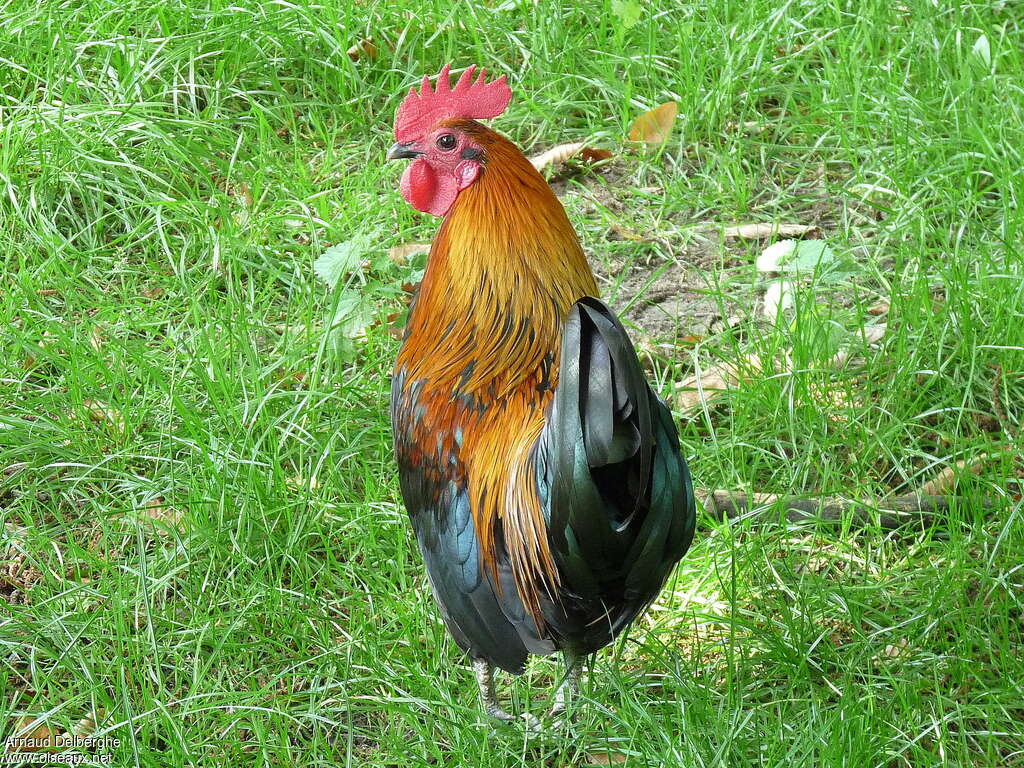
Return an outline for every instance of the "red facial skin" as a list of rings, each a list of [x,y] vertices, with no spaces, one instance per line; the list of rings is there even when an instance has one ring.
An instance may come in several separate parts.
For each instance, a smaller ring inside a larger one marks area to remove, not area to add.
[[[439,217],[445,216],[451,208],[460,192],[474,182],[482,167],[483,149],[458,129],[443,125],[436,128],[409,146],[409,149],[424,153],[410,164],[403,173],[400,185],[401,194],[408,203],[418,210]],[[453,136],[456,142],[452,148],[446,150],[438,143],[442,136]],[[467,150],[476,155],[468,158],[462,156]]]

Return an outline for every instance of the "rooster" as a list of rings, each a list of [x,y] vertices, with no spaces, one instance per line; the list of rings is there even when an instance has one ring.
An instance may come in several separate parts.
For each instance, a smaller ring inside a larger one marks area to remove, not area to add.
[[[598,296],[597,286],[570,221],[549,185],[512,142],[477,121],[501,115],[513,95],[503,76],[491,82],[470,66],[452,87],[446,65],[432,90],[428,77],[402,101],[395,118],[395,142],[386,159],[411,159],[400,180],[401,196],[417,210],[442,218],[409,319],[392,378],[391,415],[401,490],[441,615],[454,640],[471,657],[485,713],[504,722],[515,718],[499,704],[494,685],[495,667],[520,674],[529,654],[563,653],[566,671],[555,695],[551,715],[561,714],[577,691],[583,660],[618,636],[653,600],[694,537],[695,507],[691,480],[669,409],[649,386],[625,329]]]

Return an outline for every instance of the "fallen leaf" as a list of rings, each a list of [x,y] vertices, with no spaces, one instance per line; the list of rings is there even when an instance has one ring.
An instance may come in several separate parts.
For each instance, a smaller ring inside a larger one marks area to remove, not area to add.
[[[153,287],[148,287],[142,290],[142,296],[149,299],[156,299],[163,295],[164,289],[158,285]]]
[[[899,658],[908,647],[908,642],[905,638],[900,640],[895,644],[887,644],[883,650],[883,655],[889,658]]]
[[[888,302],[883,302],[872,307],[867,310],[867,314],[874,316],[878,316],[886,314],[889,312],[890,306]]]
[[[91,331],[90,336],[90,346],[97,352],[101,352],[103,347],[103,339],[102,332],[99,326],[94,326]]]
[[[918,489],[919,494],[925,496],[942,495],[954,489],[959,475],[966,471],[975,474],[979,474],[989,454],[983,454],[970,465],[966,460],[959,460],[953,465],[945,467],[941,472]]]
[[[56,752],[62,747],[66,740],[66,736],[42,723],[32,727],[38,718],[30,716],[24,716],[18,720],[15,729],[15,734],[7,738],[6,746],[11,753],[27,752]]]
[[[987,35],[981,34],[972,47],[972,51],[986,67],[990,67],[992,58],[991,52],[991,48]]]
[[[598,752],[589,750],[586,754],[586,761],[585,765],[594,765],[605,766],[625,763],[627,759],[627,755],[619,752],[605,751]]]
[[[89,399],[84,399],[83,405],[90,419],[95,422],[106,422],[120,430],[123,430],[124,424],[121,412],[117,409],[107,404],[97,400]]]
[[[428,253],[431,247],[431,243],[410,243],[392,247],[389,251],[389,256],[392,262],[399,266],[405,266],[409,260],[421,253]]]
[[[142,516],[171,528],[178,528],[183,518],[182,512],[166,505],[163,497],[156,497],[148,502],[140,511]]]
[[[767,127],[758,121],[749,121],[741,122],[731,121],[726,124],[727,130],[742,132],[748,134],[755,134],[763,132]]]
[[[304,333],[307,329],[304,324],[274,324],[269,327],[276,332],[282,334],[291,334],[298,335]]]
[[[373,37],[360,40],[354,44],[347,50],[347,54],[351,61],[357,62],[364,57],[369,60],[376,60],[378,53],[378,49]]]
[[[882,339],[887,331],[887,324],[879,324],[877,325],[865,327],[862,332],[854,334],[856,338],[862,338],[866,344],[870,345],[876,343]],[[837,368],[843,367],[851,357],[856,348],[848,346],[838,351],[833,357],[831,361],[832,367]]]
[[[795,307],[795,285],[789,280],[776,280],[769,283],[764,295],[763,304],[764,315],[774,323],[779,315]]]
[[[41,297],[46,297],[53,296],[58,294],[58,289],[37,289],[37,295]]]
[[[758,257],[755,264],[758,271],[767,272],[811,272],[820,267],[826,267],[836,260],[835,254],[824,240],[783,240],[768,246]]]
[[[530,161],[539,172],[549,165],[558,165],[563,163],[578,154],[582,162],[594,164],[611,159],[614,155],[610,150],[590,147],[582,142],[576,142],[557,145],[531,158]]]
[[[597,163],[612,159],[614,155],[611,150],[599,148],[584,147],[580,152],[580,156],[583,161],[590,163]]]
[[[305,371],[289,371],[284,368],[278,368],[273,375],[274,380],[280,383],[282,389],[289,390],[299,389],[306,379],[307,375]]]
[[[387,314],[383,321],[379,320],[375,324],[386,324],[388,328],[388,332],[391,337],[400,340],[404,337],[408,316],[408,311],[405,309]]]
[[[73,729],[73,734],[81,738],[87,737],[93,734],[96,729],[96,717],[91,715],[87,715],[79,720]],[[105,712],[101,709],[99,712],[101,717]]]
[[[754,223],[725,227],[722,235],[727,238],[756,239],[765,239],[771,237],[799,237],[817,231],[817,227],[812,225],[777,223],[762,222],[764,223]]]
[[[762,365],[760,357],[755,354],[749,354],[742,361],[720,363],[702,370],[678,383],[675,388],[674,403],[678,409],[685,411],[698,405],[708,403],[725,391],[736,388],[741,381],[753,374],[760,372]]]
[[[585,143],[580,142],[557,145],[529,159],[531,163],[538,171],[552,164],[559,164],[564,162],[585,148]]]
[[[655,108],[639,116],[631,126],[628,136],[630,141],[652,145],[660,145],[668,140],[678,113],[678,104],[674,101],[670,101]]]
[[[795,45],[789,48],[777,47],[776,52],[779,57],[782,57],[792,55],[798,53],[806,47],[802,45]]]
[[[240,182],[236,187],[234,191],[234,196],[246,207],[252,207],[254,203],[254,199],[248,184],[244,182]]]
[[[615,222],[611,223],[611,229],[615,235],[617,235],[619,239],[634,242],[650,242],[651,238],[640,234]]]
[[[293,488],[307,490],[314,490],[320,487],[319,481],[316,477],[306,478],[300,475],[296,475],[286,479],[286,484]]]

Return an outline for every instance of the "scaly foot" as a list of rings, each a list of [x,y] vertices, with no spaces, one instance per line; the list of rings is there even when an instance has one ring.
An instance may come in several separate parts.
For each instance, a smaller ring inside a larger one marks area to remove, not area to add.
[[[505,723],[513,722],[518,719],[513,714],[502,708],[498,701],[495,689],[493,668],[485,659],[473,659],[473,667],[480,691],[481,702],[486,715]],[[523,713],[521,717],[525,721],[527,729],[533,732],[540,732],[542,728],[539,720],[534,716],[528,713]]]

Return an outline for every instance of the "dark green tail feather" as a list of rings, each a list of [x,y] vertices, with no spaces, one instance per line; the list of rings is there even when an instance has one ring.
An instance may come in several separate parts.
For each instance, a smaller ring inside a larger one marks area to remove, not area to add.
[[[607,644],[657,596],[669,572],[691,544],[695,525],[695,505],[689,471],[679,449],[678,436],[668,408],[649,387],[627,333],[609,309],[597,299],[584,298],[571,308],[563,334],[561,369],[550,418],[539,444],[539,479],[548,503],[549,538],[563,581],[560,599],[545,606],[545,617],[563,644],[588,653]]]

